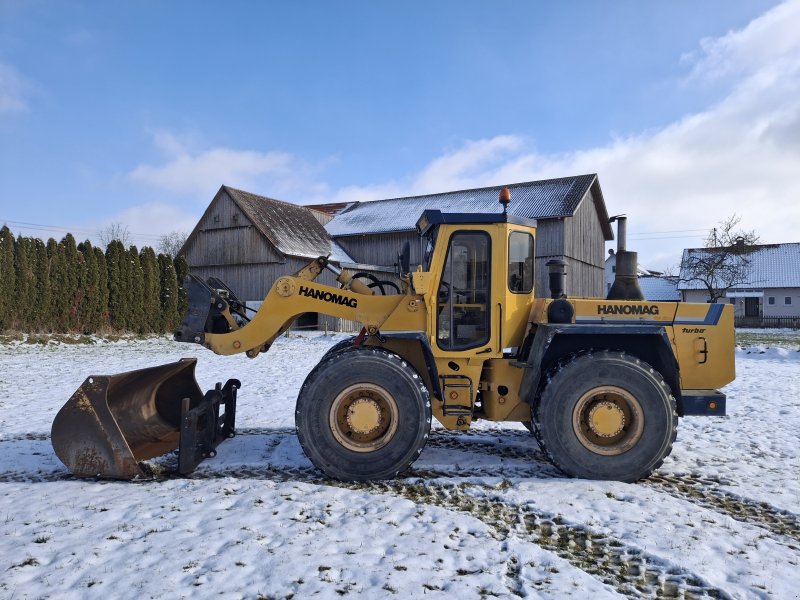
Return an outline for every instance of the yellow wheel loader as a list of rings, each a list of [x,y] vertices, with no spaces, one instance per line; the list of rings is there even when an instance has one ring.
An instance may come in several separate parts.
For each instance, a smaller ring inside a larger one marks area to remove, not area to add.
[[[374,294],[378,286],[360,281],[321,258],[275,282],[257,313],[249,320],[242,304],[220,281],[187,277],[189,310],[175,336],[177,341],[201,344],[220,355],[243,353],[252,358],[265,351],[302,313],[317,312],[362,323],[361,334],[332,347],[305,379],[296,403],[296,431],[305,454],[325,475],[342,480],[391,479],[408,468],[423,450],[434,416],[446,429],[467,430],[475,420],[521,422],[531,430],[554,464],[570,476],[631,482],[648,476],[670,454],[679,416],[725,414],[725,395],[717,390],[734,379],[734,331],[731,305],[643,301],[636,278],[636,255],[624,249],[624,219],[620,223],[620,250],[617,255],[617,278],[608,298],[574,298],[564,295],[564,262],[550,261],[550,298],[533,297],[536,222],[506,214],[500,214],[452,214],[426,209],[416,225],[427,249],[421,267],[410,273],[407,250],[400,255],[400,294]],[[53,426],[53,442],[59,456],[77,475],[128,478],[144,475],[138,462],[178,447],[181,473],[188,473],[224,439],[234,434],[235,393],[240,382],[233,380],[203,396],[191,375],[192,361],[114,376],[90,378],[65,406]],[[325,268],[334,272],[341,287],[335,288],[314,281]]]

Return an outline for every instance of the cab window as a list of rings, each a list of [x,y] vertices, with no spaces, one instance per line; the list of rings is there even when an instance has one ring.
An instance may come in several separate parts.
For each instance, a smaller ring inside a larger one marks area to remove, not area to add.
[[[508,245],[508,282],[509,290],[514,293],[530,293],[533,289],[534,255],[534,238],[530,233],[515,231],[510,233]]]
[[[437,341],[440,348],[446,350],[461,350],[476,347],[488,342],[490,335],[490,274],[491,238],[486,232],[456,232],[450,239],[437,297]]]

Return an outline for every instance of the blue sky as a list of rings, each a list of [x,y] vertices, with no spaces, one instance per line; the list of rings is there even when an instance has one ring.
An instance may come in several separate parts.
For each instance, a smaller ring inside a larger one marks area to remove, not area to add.
[[[800,165],[800,10],[799,1],[541,2],[160,2],[51,2],[0,0],[0,218],[16,232],[61,236],[69,228],[85,238],[114,221],[126,224],[137,244],[152,243],[162,232],[191,229],[221,183],[297,203],[373,199],[597,171],[611,214],[626,212],[644,264],[652,269],[676,263],[682,247],[700,244],[702,231],[735,212],[767,242],[796,241],[800,212],[790,188]],[[45,224],[62,230],[28,230],[19,223]]]

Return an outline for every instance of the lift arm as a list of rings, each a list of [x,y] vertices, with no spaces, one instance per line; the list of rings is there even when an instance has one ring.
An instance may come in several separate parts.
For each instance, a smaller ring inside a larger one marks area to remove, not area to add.
[[[321,256],[293,275],[280,277],[267,294],[260,309],[248,324],[240,326],[233,314],[244,316],[242,304],[226,290],[215,290],[193,274],[187,277],[185,284],[189,304],[187,313],[175,335],[177,341],[200,343],[220,355],[230,355],[244,352],[251,358],[268,349],[275,339],[288,329],[297,317],[303,313],[314,312],[360,322],[370,335],[376,334],[381,327],[425,331],[425,311],[420,309],[423,303],[421,298],[410,293],[386,296],[373,295],[373,289],[349,276],[340,269],[328,263],[327,258]],[[314,281],[325,267],[333,272],[342,287],[336,288]]]

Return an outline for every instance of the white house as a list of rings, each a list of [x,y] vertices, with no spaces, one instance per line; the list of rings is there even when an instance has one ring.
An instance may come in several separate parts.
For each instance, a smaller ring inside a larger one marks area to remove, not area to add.
[[[718,301],[733,304],[735,308],[735,314],[741,324],[768,324],[782,326],[795,326],[800,323],[800,243],[786,243],[753,246],[747,257],[750,262],[748,270],[743,282],[730,290]],[[685,302],[709,302],[709,294],[700,281],[687,281],[688,275],[684,269],[689,253],[708,251],[704,249],[686,249],[683,256],[680,281],[678,287]]]

